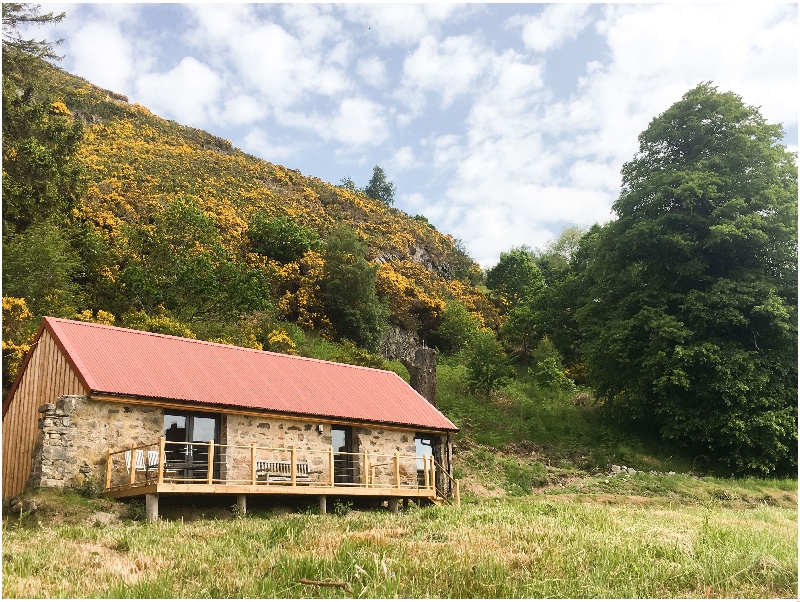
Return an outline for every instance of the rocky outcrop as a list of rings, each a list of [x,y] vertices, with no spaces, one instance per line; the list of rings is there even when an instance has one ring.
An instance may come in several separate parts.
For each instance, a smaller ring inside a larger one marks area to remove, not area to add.
[[[401,357],[401,361],[408,370],[410,374],[410,385],[436,408],[436,354],[435,350],[428,348],[419,348],[415,352],[413,362]]]
[[[382,357],[388,360],[411,360],[414,356],[415,350],[419,348],[420,344],[419,339],[416,333],[408,331],[396,326],[390,326],[384,334],[379,347],[379,352]]]

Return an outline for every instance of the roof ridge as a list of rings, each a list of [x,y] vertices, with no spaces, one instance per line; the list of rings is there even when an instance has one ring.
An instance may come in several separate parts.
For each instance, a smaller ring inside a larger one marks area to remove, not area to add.
[[[223,348],[230,348],[252,352],[278,356],[294,359],[329,364],[351,368],[378,372],[383,373],[390,373],[400,378],[394,371],[325,360],[264,350],[255,349],[228,344],[176,336],[124,327],[115,326],[90,322],[45,316],[44,320],[77,325],[91,327],[136,333],[140,335],[146,335]]]

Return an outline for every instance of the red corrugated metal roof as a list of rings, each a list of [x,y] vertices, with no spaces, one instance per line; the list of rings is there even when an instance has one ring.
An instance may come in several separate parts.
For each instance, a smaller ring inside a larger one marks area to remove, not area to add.
[[[304,415],[389,423],[445,430],[457,430],[454,424],[393,372],[330,362],[97,324],[46,317],[43,325],[55,338],[89,390],[94,392],[260,409]]]

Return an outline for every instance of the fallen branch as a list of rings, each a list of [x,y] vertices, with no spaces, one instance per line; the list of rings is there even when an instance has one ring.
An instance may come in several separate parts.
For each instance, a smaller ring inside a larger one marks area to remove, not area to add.
[[[353,591],[347,583],[343,582],[321,581],[311,580],[302,578],[295,581],[300,584],[309,585],[315,585],[327,587],[336,587],[344,589],[348,594],[353,594]]]

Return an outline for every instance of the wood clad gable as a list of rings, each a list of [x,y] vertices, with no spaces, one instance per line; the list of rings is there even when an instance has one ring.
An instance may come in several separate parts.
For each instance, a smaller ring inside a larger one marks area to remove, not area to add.
[[[39,407],[46,403],[53,403],[62,395],[87,395],[88,391],[64,354],[58,342],[43,325],[32,348],[29,352],[3,406],[2,430],[3,448],[2,484],[4,497],[16,496],[24,489],[32,464],[31,454],[34,449],[38,432]]]

